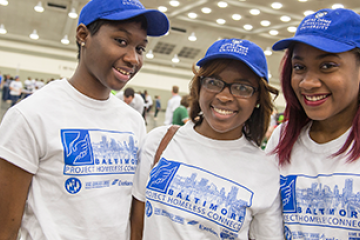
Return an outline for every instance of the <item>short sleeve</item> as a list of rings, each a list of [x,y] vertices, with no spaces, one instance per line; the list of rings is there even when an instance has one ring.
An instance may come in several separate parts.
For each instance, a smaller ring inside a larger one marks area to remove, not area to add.
[[[281,240],[285,239],[284,236],[284,228],[282,214],[282,208],[281,204],[280,193],[279,193],[272,204],[270,208],[263,212],[256,214],[253,219],[251,224],[250,231],[250,235],[251,239],[262,240],[260,239],[275,240]]]
[[[184,121],[188,119],[189,119],[189,117],[188,112],[186,108],[185,108],[180,112],[181,118],[181,120]]]
[[[140,149],[139,160],[135,173],[133,185],[133,196],[140,201],[145,201],[146,186],[149,176],[151,169],[152,171],[154,161],[154,157],[160,143],[167,130],[168,126],[163,126],[154,129],[148,133]]]
[[[284,125],[282,124],[278,126],[277,126],[274,130],[270,138],[267,143],[265,151],[267,153],[271,153],[275,148],[279,142],[280,136],[280,132],[282,127],[284,127]]]
[[[35,174],[38,169],[39,165],[40,153],[39,145],[36,141],[33,129],[29,125],[25,117],[15,106],[10,108],[7,112],[2,120],[0,127],[0,157],[30,173]]]

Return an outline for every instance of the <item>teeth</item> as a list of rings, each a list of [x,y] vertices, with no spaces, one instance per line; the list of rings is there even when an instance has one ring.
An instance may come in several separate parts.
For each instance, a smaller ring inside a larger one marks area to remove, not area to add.
[[[125,75],[130,75],[130,73],[123,70],[119,68],[116,68],[117,71]]]
[[[217,108],[214,108],[214,111],[221,114],[226,115],[233,114],[233,111],[230,111]]]
[[[318,101],[323,99],[326,98],[326,95],[321,95],[313,96],[309,96],[305,95],[305,98],[310,101]]]

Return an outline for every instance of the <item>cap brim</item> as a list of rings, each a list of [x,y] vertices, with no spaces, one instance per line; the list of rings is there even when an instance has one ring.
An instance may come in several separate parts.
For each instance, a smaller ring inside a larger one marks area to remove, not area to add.
[[[167,33],[169,29],[169,23],[168,19],[165,14],[157,10],[147,9],[134,9],[132,10],[128,10],[111,14],[104,16],[101,17],[101,19],[112,20],[124,20],[141,15],[143,15],[146,17],[148,26],[147,31],[147,35],[152,36],[161,36]]]
[[[320,36],[304,34],[305,35],[301,35],[286,39],[281,40],[275,43],[272,47],[273,50],[276,51],[282,50],[287,48],[292,44],[295,42],[298,42],[306,44],[326,52],[335,53],[345,52],[350,50],[356,47],[345,43],[327,38],[322,37]]]
[[[234,55],[227,54],[221,53],[223,54],[215,54],[209,55],[200,60],[195,64],[200,67],[201,67],[208,62],[212,60],[219,59],[231,59],[238,60],[246,64],[250,69],[254,71],[255,74],[261,78],[266,78],[264,79],[268,80],[268,76],[264,76],[268,74],[264,73],[262,73],[260,72],[244,59],[233,56]]]

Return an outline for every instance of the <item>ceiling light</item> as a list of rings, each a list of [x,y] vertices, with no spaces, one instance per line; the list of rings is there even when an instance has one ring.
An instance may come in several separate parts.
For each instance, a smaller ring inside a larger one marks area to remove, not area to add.
[[[270,26],[271,22],[267,20],[264,20],[260,22],[261,25],[265,27]]]
[[[271,4],[271,7],[274,9],[278,9],[282,8],[283,5],[282,4],[278,2],[275,2]]]
[[[165,13],[167,11],[167,7],[163,6],[159,6],[158,9],[159,11]]]
[[[344,5],[340,4],[334,4],[333,6],[332,4],[332,9],[343,8],[344,8]]]
[[[291,17],[284,15],[285,16],[281,16],[280,19],[281,21],[285,22],[289,22],[291,19]]]
[[[146,58],[151,59],[155,58],[154,57],[153,51],[152,50],[148,50],[150,51],[146,54]]]
[[[307,2],[307,0],[297,0],[300,2]]]
[[[196,37],[194,32],[192,32],[190,36],[188,38],[189,41],[196,41],[197,39],[197,37]]]
[[[0,26],[0,34],[6,34],[7,32],[7,31],[2,23]]]
[[[232,19],[237,21],[241,19],[242,18],[241,15],[237,14],[233,14],[232,17]]]
[[[0,0],[0,5],[5,6],[9,5],[8,4],[8,1],[6,0]]]
[[[221,25],[225,24],[226,22],[226,20],[222,19],[217,19],[216,22]]]
[[[175,0],[171,0],[169,3],[170,5],[174,7],[178,7],[180,5],[179,1]]]
[[[242,27],[246,30],[252,30],[253,28],[253,26],[249,24],[247,24]]]
[[[70,12],[68,14],[69,17],[73,19],[76,19],[78,17],[78,13],[77,15],[75,8],[72,8]]]
[[[188,13],[188,17],[192,19],[196,19],[198,15],[196,13],[190,12],[192,13]]]
[[[180,61],[180,59],[179,59],[177,54],[176,53],[172,59],[172,62],[175,63],[179,63]]]
[[[279,34],[280,33],[276,30],[271,30],[270,29],[269,34],[274,36]]]
[[[221,1],[219,3],[218,1],[218,5],[217,3],[218,7],[222,8],[226,8],[228,6],[227,2]]]
[[[303,13],[306,17],[307,16],[314,13],[314,11],[310,10],[308,10]]]
[[[256,9],[251,9],[250,12],[252,15],[259,15],[260,14],[260,10]]]
[[[202,12],[206,14],[212,13],[211,12],[212,10],[210,8],[206,7],[205,7],[201,9]]]
[[[287,29],[288,32],[295,33],[297,29],[297,27],[293,26],[289,26]]]
[[[269,47],[268,46],[264,52],[265,55],[267,56],[271,56],[272,54],[271,48]]]
[[[42,2],[40,0],[38,3],[34,8],[35,11],[41,13],[45,10],[44,9],[42,6]]]
[[[29,35],[31,39],[35,40],[39,39],[39,35],[38,35],[36,30],[32,30],[34,31]]]
[[[68,35],[66,35],[61,39],[61,43],[65,45],[67,45],[71,42],[68,40]]]

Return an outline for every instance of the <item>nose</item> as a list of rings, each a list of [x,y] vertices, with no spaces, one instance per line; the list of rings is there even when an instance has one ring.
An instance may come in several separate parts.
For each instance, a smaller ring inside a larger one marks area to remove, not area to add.
[[[321,86],[321,82],[318,75],[315,73],[313,73],[309,71],[303,74],[301,81],[300,79],[299,87],[305,89],[305,90],[309,90],[313,88],[316,88]]]
[[[125,62],[130,63],[128,64],[132,67],[135,66],[139,66],[141,64],[142,60],[142,55],[138,53],[136,48],[135,47],[131,47],[129,46],[126,51],[123,58]]]
[[[230,86],[225,86],[223,90],[215,96],[222,102],[232,101],[234,98],[234,97],[231,92],[230,90]]]

